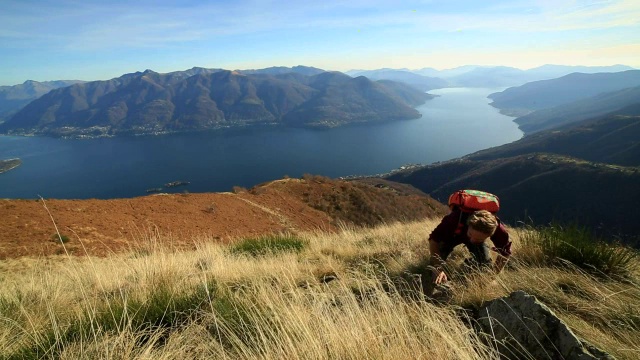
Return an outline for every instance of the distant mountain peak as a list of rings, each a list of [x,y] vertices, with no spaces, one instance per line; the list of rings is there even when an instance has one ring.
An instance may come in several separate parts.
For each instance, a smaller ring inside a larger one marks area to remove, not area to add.
[[[261,69],[255,69],[235,70],[243,74],[258,74],[277,75],[281,75],[291,73],[295,73],[307,76],[317,75],[326,71],[324,70],[312,67],[299,65],[292,67],[278,66]]]
[[[65,87],[82,82],[77,80],[63,80],[40,82],[33,80],[26,80],[24,83],[12,86],[4,86],[0,87],[0,124],[25,106],[30,102],[46,94],[51,91],[63,87]]]

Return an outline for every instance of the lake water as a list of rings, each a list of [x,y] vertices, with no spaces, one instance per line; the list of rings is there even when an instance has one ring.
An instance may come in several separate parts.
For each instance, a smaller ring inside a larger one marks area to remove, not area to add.
[[[171,189],[172,191],[209,192],[230,191],[234,185],[248,187],[285,176],[300,177],[306,173],[333,177],[384,173],[410,163],[426,164],[450,159],[483,149],[511,142],[521,138],[522,134],[510,117],[499,114],[498,110],[490,106],[486,95],[503,89],[481,89],[455,88],[429,91],[440,96],[417,108],[423,115],[419,119],[375,125],[355,126],[326,130],[292,129],[288,128],[252,129],[158,136],[109,138],[82,140],[70,140],[41,137],[0,136],[0,159],[20,157],[24,163],[19,167],[0,175],[0,198],[105,198],[146,196],[146,189],[160,187],[165,183],[178,180],[189,181],[191,185]]]

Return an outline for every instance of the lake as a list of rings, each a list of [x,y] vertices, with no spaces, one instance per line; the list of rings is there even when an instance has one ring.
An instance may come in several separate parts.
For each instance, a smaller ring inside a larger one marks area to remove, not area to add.
[[[189,186],[172,188],[171,192],[211,192],[230,191],[233,186],[248,187],[285,176],[300,177],[306,173],[334,177],[385,173],[409,163],[427,164],[459,157],[483,149],[518,140],[523,135],[511,117],[505,116],[489,105],[488,94],[502,89],[453,88],[429,91],[437,97],[417,108],[423,116],[419,119],[373,125],[352,126],[326,130],[279,128],[260,128],[158,136],[130,137],[73,140],[38,137],[0,136],[0,159],[20,157],[23,163],[20,167],[0,175],[0,198],[111,198],[132,197],[146,195],[145,189],[161,187],[168,182],[179,180],[191,182]]]

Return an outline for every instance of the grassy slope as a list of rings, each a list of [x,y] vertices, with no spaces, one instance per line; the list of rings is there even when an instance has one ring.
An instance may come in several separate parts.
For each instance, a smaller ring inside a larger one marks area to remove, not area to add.
[[[626,166],[640,166],[640,103],[615,112],[599,117],[593,117],[589,120],[552,130],[535,133],[512,143],[479,151],[465,157],[474,160],[485,160],[509,157],[528,153],[541,152],[560,154],[597,162],[601,162]]]
[[[449,211],[448,207],[436,201],[426,194],[408,185],[390,182],[381,179],[350,181],[334,180],[323,176],[304,174],[302,181],[292,180],[274,181],[259,185],[251,189],[250,193],[256,195],[268,193],[286,193],[300,199],[309,206],[325,213],[334,220],[334,224],[345,223],[360,226],[373,226],[396,221],[411,221],[430,216],[438,216],[445,215]]]
[[[521,289],[535,295],[558,313],[578,335],[620,359],[635,359],[640,352],[640,346],[636,341],[640,332],[640,290],[637,269],[623,281],[602,277],[594,277],[574,268],[553,266],[544,261],[538,246],[528,237],[529,231],[512,231],[515,258],[497,278],[484,274],[465,276],[458,265],[466,254],[458,249],[451,257],[453,294],[450,304],[436,304],[425,301],[412,287],[412,274],[418,274],[427,255],[425,240],[438,221],[428,219],[418,222],[389,224],[373,229],[344,229],[339,233],[306,233],[295,236],[306,245],[302,250],[252,257],[205,238],[193,239],[199,245],[197,251],[176,251],[163,245],[168,238],[156,233],[145,235],[146,246],[131,253],[104,258],[24,258],[0,262],[0,355],[4,358],[143,358],[164,359],[187,358],[347,358],[351,359],[374,358],[497,359],[497,354],[490,348],[481,344],[475,334],[460,320],[461,308],[474,309],[485,301]]]
[[[566,104],[563,104],[552,108],[542,109],[513,120],[519,125],[520,129],[528,135],[539,131],[551,129],[556,129],[566,125],[573,124],[607,114],[633,105],[637,108],[637,103],[640,96],[640,87],[633,87],[613,92],[602,94],[589,98]]]

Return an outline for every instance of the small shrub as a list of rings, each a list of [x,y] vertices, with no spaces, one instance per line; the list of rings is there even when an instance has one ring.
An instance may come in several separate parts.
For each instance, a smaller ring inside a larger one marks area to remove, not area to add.
[[[540,227],[528,233],[523,239],[525,246],[538,246],[544,256],[544,261],[555,262],[560,259],[568,261],[573,264],[590,272],[608,275],[627,275],[633,271],[639,257],[636,250],[619,244],[606,242],[601,238],[595,236],[586,228],[575,225],[563,227],[555,224],[547,227]]]
[[[232,188],[232,192],[235,194],[247,193],[248,191],[245,187],[237,186],[233,186]]]
[[[302,179],[309,182],[314,182],[322,184],[322,183],[326,183],[331,182],[331,179],[328,177],[320,175],[314,175],[306,173],[304,173]]]
[[[51,236],[52,241],[57,242],[67,243],[70,239],[68,236],[56,233]]]
[[[268,236],[266,237],[245,239],[231,247],[231,252],[236,254],[243,253],[249,254],[253,256],[263,255],[271,253],[294,252],[299,252],[304,248],[305,244],[301,239],[289,236]]]
[[[205,208],[204,211],[204,212],[212,214],[216,212],[216,208],[215,204],[212,203],[212,204]]]

